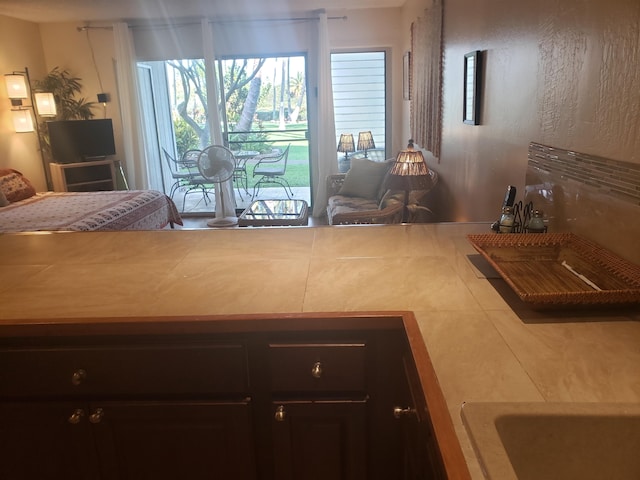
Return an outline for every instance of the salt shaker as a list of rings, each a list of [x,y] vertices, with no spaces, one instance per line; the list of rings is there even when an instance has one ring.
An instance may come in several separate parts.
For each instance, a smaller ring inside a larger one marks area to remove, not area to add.
[[[512,233],[515,220],[513,209],[513,207],[509,206],[505,206],[502,210],[502,214],[499,221],[499,233]]]
[[[535,233],[545,233],[545,227],[543,217],[543,212],[540,210],[535,210],[532,212],[532,216],[528,224],[527,228],[528,232]]]

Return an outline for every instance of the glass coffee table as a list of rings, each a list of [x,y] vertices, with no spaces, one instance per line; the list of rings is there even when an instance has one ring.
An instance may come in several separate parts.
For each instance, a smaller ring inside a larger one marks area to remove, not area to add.
[[[308,224],[308,206],[305,200],[289,199],[284,200],[272,199],[266,200],[255,200],[244,210],[238,219],[238,226],[300,226]]]

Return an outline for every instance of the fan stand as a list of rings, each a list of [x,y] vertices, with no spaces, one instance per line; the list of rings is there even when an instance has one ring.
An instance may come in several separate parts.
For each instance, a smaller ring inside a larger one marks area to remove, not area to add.
[[[230,227],[238,225],[238,218],[234,216],[228,216],[226,217],[217,217],[212,219],[207,222],[207,226],[212,227]],[[221,211],[223,214],[225,210],[224,199],[224,195],[223,184],[219,183],[218,185],[220,189],[220,195]]]

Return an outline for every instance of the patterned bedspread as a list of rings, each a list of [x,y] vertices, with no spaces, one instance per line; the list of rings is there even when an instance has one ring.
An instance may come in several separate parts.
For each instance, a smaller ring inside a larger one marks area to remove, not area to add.
[[[182,220],[173,201],[161,192],[150,190],[134,190],[128,191],[76,192],[53,192],[39,193],[32,197],[0,208],[0,232],[51,231],[139,230],[161,229],[170,224],[182,224]]]

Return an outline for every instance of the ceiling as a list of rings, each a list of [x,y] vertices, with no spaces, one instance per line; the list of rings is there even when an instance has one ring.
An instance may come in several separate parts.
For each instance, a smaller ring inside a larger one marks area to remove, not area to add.
[[[406,0],[0,0],[0,14],[38,23],[63,22],[76,22],[172,18],[176,19],[202,16],[223,18],[228,17],[270,17],[300,13],[321,9],[333,12],[343,10],[394,7],[402,6]]]

